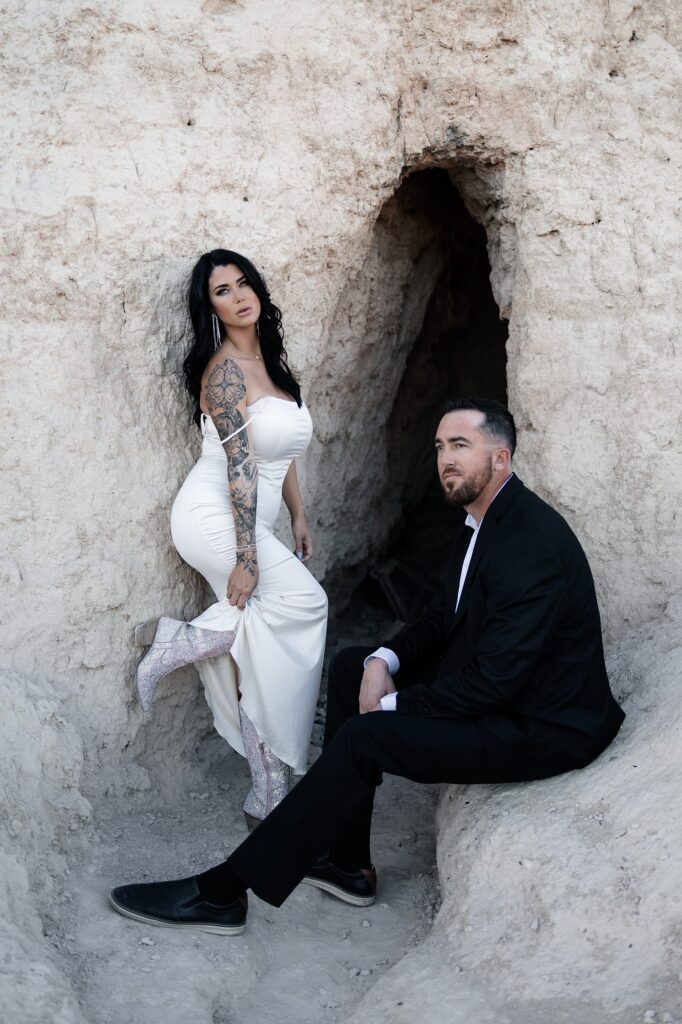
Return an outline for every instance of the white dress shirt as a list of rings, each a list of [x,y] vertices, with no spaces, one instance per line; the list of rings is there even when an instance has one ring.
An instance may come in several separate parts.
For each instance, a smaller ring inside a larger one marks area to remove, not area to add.
[[[455,614],[458,608],[466,577],[472,558],[476,542],[484,516],[479,523],[471,514],[467,514],[464,526],[471,528],[473,532],[462,564],[455,607]],[[372,658],[380,658],[386,662],[390,675],[396,674],[400,666],[399,660],[395,652],[387,648],[381,647],[365,659],[364,664],[365,669]],[[381,710],[386,711],[396,711],[397,692],[387,694],[380,699]],[[509,475],[492,498],[491,504],[499,494],[513,474]]]

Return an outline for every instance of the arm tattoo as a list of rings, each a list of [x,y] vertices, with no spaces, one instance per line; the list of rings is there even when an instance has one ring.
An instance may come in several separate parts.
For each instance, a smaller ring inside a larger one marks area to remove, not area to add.
[[[223,361],[215,366],[208,379],[206,390],[206,398],[209,405],[222,408],[228,408],[239,404],[246,394],[245,379],[242,371],[233,359],[226,357]]]
[[[251,454],[243,417],[237,406],[244,399],[246,392],[244,375],[235,361],[227,357],[212,370],[207,383],[205,395],[211,417],[221,438],[236,434],[223,446],[226,452],[228,479],[238,548],[255,544],[257,489],[257,465]],[[257,563],[255,550],[237,552],[237,563],[253,575]]]

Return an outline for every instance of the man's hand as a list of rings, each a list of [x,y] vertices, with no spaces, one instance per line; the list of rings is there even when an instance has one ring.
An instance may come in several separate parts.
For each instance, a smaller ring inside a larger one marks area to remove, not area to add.
[[[382,658],[371,658],[363,674],[359,697],[359,713],[362,714],[377,710],[381,699],[385,694],[397,692],[386,663]]]

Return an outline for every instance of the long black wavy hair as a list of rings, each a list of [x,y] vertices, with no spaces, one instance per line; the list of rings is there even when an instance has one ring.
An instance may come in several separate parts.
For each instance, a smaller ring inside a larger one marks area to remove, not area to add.
[[[231,264],[238,266],[257,295],[261,305],[258,327],[262,358],[270,378],[276,386],[292,396],[300,407],[302,403],[301,390],[288,365],[286,351],[284,347],[281,310],[272,302],[265,282],[256,268],[248,259],[236,252],[224,249],[216,249],[201,256],[192,270],[188,290],[189,312],[194,335],[192,344],[183,363],[185,385],[195,403],[194,420],[199,424],[200,416],[199,402],[202,375],[215,350],[212,323],[213,308],[210,301],[208,287],[209,278],[214,268]],[[225,338],[225,327],[220,323],[221,337]]]

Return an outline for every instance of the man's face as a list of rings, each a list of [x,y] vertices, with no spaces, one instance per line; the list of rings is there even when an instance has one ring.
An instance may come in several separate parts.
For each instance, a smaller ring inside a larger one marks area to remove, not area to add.
[[[446,501],[451,505],[466,506],[474,502],[490,481],[493,475],[494,447],[479,427],[485,423],[485,415],[477,410],[450,412],[442,418],[438,427],[435,442],[438,472]]]

